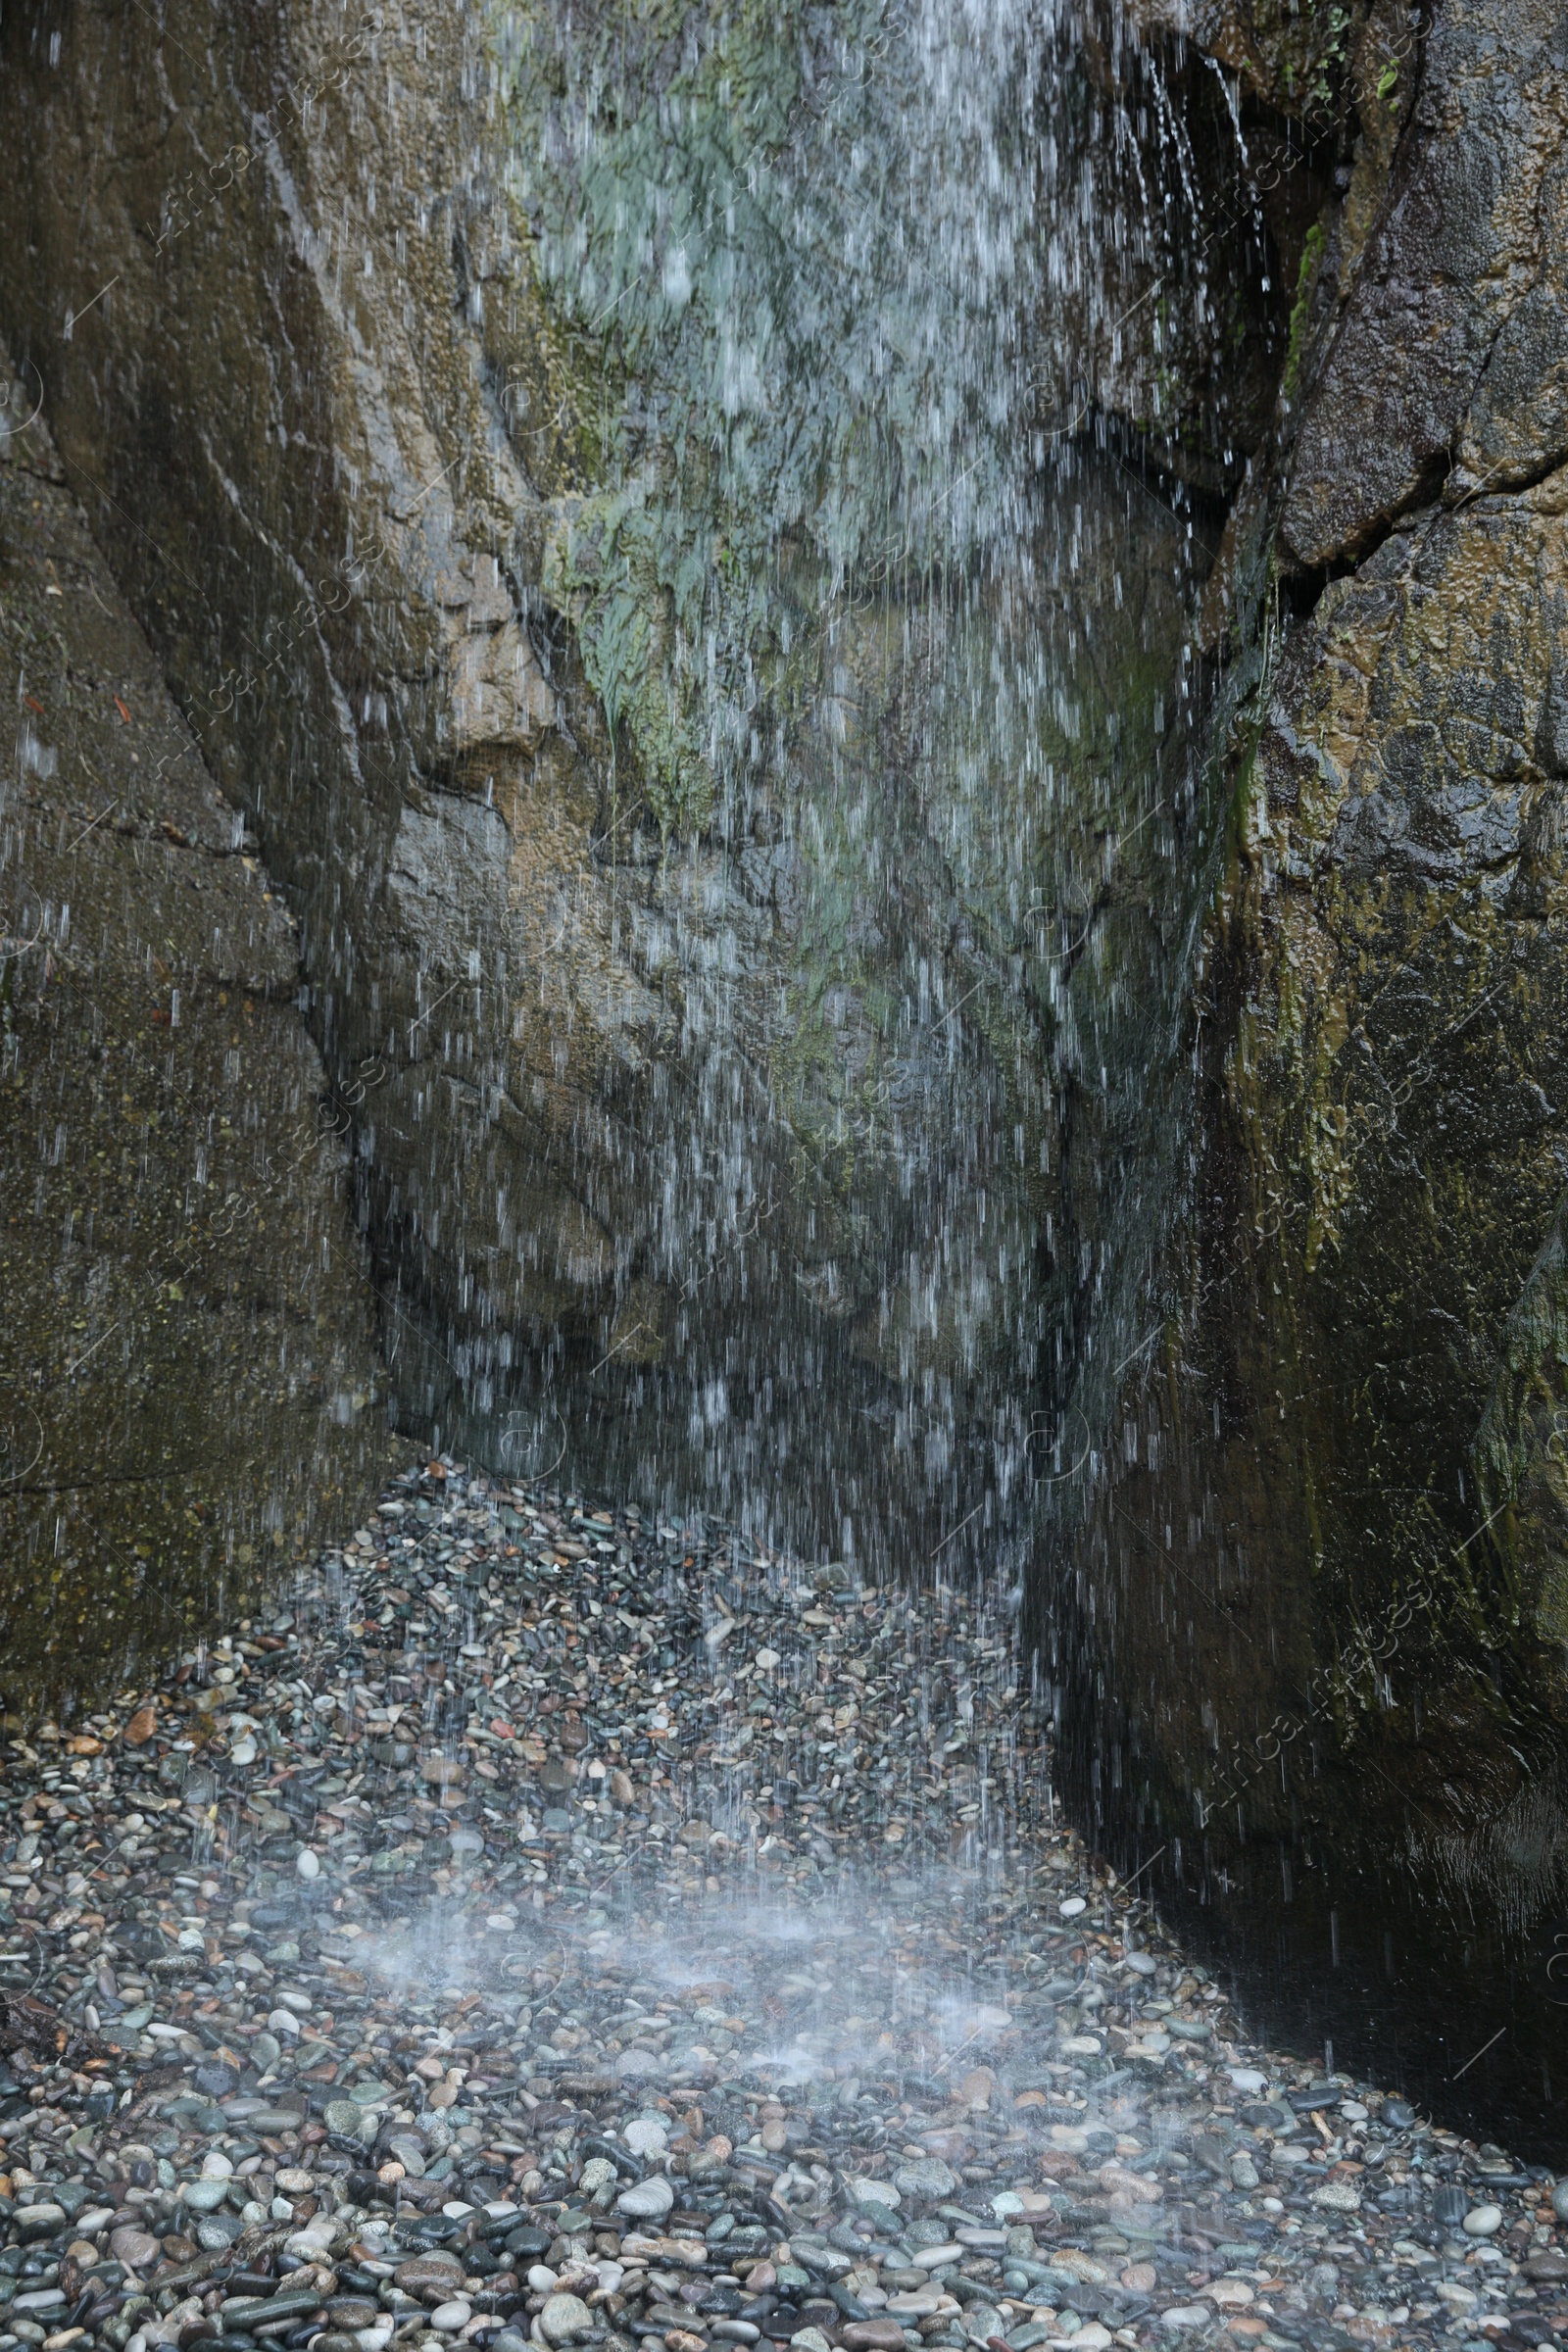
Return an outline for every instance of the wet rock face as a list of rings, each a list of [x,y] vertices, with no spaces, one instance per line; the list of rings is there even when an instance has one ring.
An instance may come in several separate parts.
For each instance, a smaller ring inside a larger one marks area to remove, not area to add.
[[[1337,2032],[1392,1978],[1434,2081],[1518,2100],[1557,2046],[1522,1933],[1555,1901],[1561,1638],[1559,952],[1563,718],[1557,32],[1542,11],[1445,5],[1425,39],[1382,3],[1278,19],[1261,5],[1142,12],[1238,73],[1255,109],[1256,200],[1294,304],[1193,431],[1204,352],[1154,331],[1169,254],[1145,220],[1113,289],[1034,158],[1102,131],[1119,84],[1110,43],[998,153],[969,74],[833,85],[892,149],[819,102],[832,63],[769,15],[694,44],[651,17],[624,106],[600,110],[592,14],[398,25],[274,11],[261,29],[181,15],[126,67],[108,21],[7,16],[0,123],[35,164],[21,232],[0,253],[0,316],[43,376],[62,452],[214,770],[297,909],[311,1018],[353,1136],[405,1411],[521,1472],[557,1455],[654,1490],[767,1498],[786,1528],[871,1558],[928,1557],[1027,1491],[1044,1436],[1054,1481],[1110,1454],[1064,1610],[1079,1803],[1224,1919],[1277,1925]],[[1072,439],[1095,402],[1130,418],[1180,477],[1226,495],[1250,457],[1208,620],[1234,651],[1236,835],[1213,922],[1195,1054],[1200,1116],[1163,1319],[1117,1328],[1146,1282],[1183,1140],[1170,1046],[1209,829],[1179,723],[1189,537],[1113,457]],[[1065,371],[1015,246],[934,237],[929,342],[878,309],[849,216],[898,244],[892,189],[1003,186],[1017,220],[1053,220],[1051,270],[1082,297]],[[749,156],[758,93],[780,108],[746,238],[698,244],[713,186]],[[756,258],[809,192],[810,332],[773,315]],[[1530,2025],[1475,2071],[1448,2039],[1517,1981]],[[912,346],[923,364],[858,408],[869,360]],[[1249,632],[1263,566],[1288,588],[1281,625]],[[1227,334],[1253,280],[1213,271]],[[1280,380],[1274,442],[1259,447],[1257,382]]]
[[[1396,515],[1420,505],[1457,463],[1450,489],[1502,487],[1544,475],[1568,453],[1563,365],[1561,258],[1568,184],[1560,128],[1568,82],[1568,53],[1560,12],[1546,6],[1510,6],[1503,28],[1496,8],[1458,0],[1436,14],[1404,155],[1299,432],[1280,532],[1285,556],[1311,570],[1360,556]]]
[[[385,1291],[398,1408],[520,1471],[571,1458],[656,1491],[757,1496],[813,1545],[925,1549],[1020,1487],[1041,1386],[1121,1246],[1117,1207],[1146,1105],[1129,1040],[1161,1022],[1201,824],[1184,747],[1180,652],[1194,557],[1185,525],[1104,454],[1076,443],[1084,391],[1072,374],[1036,400],[1052,328],[1041,286],[1068,280],[1107,351],[1127,301],[1144,328],[1175,217],[1151,179],[1110,290],[1067,162],[1131,105],[1113,71],[1058,86],[1010,17],[946,81],[913,40],[858,78],[820,26],[746,20],[716,48],[648,28],[621,124],[578,118],[595,74],[555,73],[550,11],[456,15],[420,28],[276,10],[262,28],[180,21],[127,71],[107,22],[76,18],[52,66],[47,10],[9,19],[0,121],[35,160],[24,233],[0,260],[0,316],[43,375],[62,456],[210,761],[297,915],[312,1027],[339,1097]],[[677,238],[649,153],[696,220],[714,154],[752,153],[754,90],[771,106],[756,211],[722,249]],[[1201,435],[1199,466],[1235,467],[1257,425],[1255,389]],[[1178,439],[1198,395],[1159,409],[1171,365],[1149,345],[1124,380]],[[983,186],[984,236],[957,234],[931,191]],[[606,187],[648,203],[652,276]],[[1246,333],[1246,272],[1216,273],[1227,332]],[[911,315],[904,228],[926,257]],[[68,337],[52,289],[82,280]],[[688,140],[659,129],[672,82]],[[571,39],[622,39],[578,10]]]
[[[1561,70],[1544,15],[1451,8],[1436,18],[1415,113],[1371,236],[1356,250],[1333,218],[1297,400],[1283,409],[1262,535],[1283,567],[1361,562],[1316,593],[1303,581],[1231,735],[1236,819],[1202,981],[1198,1172],[1170,1264],[1169,1318],[1123,1402],[1079,1552],[1078,1658],[1097,1657],[1112,1701],[1107,1718],[1068,1725],[1078,1800],[1152,1866],[1169,1901],[1257,1959],[1257,2010],[1299,2036],[1366,2054],[1390,2034],[1448,2112],[1503,2121],[1521,2146],[1545,2153],[1568,2043],[1550,1965],[1564,1906],[1565,1489],[1563,1462],[1564,916],[1562,684],[1568,483],[1556,439],[1557,351],[1537,329],[1556,304],[1563,246],[1552,228],[1557,142],[1541,128]]]
[[[0,783],[0,1607],[9,1704],[87,1695],[128,1655],[240,1601],[318,1529],[361,1507],[386,1460],[367,1269],[347,1209],[343,1145],[318,1118],[324,1075],[297,1010],[298,948],[292,927],[248,852],[242,819],[214,786],[96,548],[40,425],[0,437],[0,679],[16,722],[15,764]],[[34,404],[13,381],[4,415],[19,421]]]

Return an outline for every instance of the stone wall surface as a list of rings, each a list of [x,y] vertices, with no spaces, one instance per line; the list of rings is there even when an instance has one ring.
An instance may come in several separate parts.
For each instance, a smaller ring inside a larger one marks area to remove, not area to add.
[[[0,1694],[25,1716],[42,1702],[84,1699],[143,1649],[167,1648],[261,1592],[299,1549],[365,1509],[389,1459],[368,1268],[350,1211],[344,1145],[320,1116],[325,1077],[298,1010],[299,944],[234,809],[216,787],[96,547],[35,409],[37,383],[7,376],[0,454],[0,675],[14,731],[0,796]]]
[[[1542,2081],[1568,2071],[1534,1942],[1568,1906],[1557,1792],[1564,1714],[1562,938],[1564,719],[1562,18],[1540,5],[1149,1],[1122,14],[913,11],[890,42],[879,10],[377,12],[291,4],[243,16],[29,0],[0,22],[0,123],[30,173],[0,266],[0,322],[45,387],[61,462],[213,772],[296,918],[308,1018],[351,1142],[401,1416],[522,1470],[548,1466],[769,1517],[773,1533],[887,1567],[1014,1558],[1034,1526],[1074,1802],[1157,1889],[1250,1957],[1304,2033],[1372,2039],[1396,2018],[1415,2086],[1538,2132]],[[1501,2019],[1494,2054],[1470,2068],[1454,2037]]]
[[[1200,987],[1195,1178],[1172,1247],[1165,1311],[1109,1433],[1103,1482],[1087,1511],[1066,1606],[1112,1700],[1096,1724],[1081,1707],[1067,1735],[1078,1797],[1128,1854],[1151,1855],[1165,1897],[1257,1965],[1257,1997],[1303,2038],[1352,2053],[1393,2034],[1409,2082],[1548,2158],[1568,2050],[1545,1966],[1568,1892],[1562,1803],[1567,1707],[1562,1206],[1567,1166],[1563,675],[1568,624],[1568,474],[1560,413],[1565,251],[1558,223],[1567,54],[1561,11],[1450,1],[1393,83],[1408,104],[1360,217],[1366,127],[1324,233],[1272,439],[1232,514],[1204,619],[1227,667],[1232,827]]]
[[[559,1457],[667,1496],[772,1510],[802,1541],[888,1561],[993,1516],[1022,1474],[1042,1379],[1132,1232],[1116,1215],[1147,1105],[1139,1037],[1160,1023],[1192,885],[1178,844],[1198,835],[1181,674],[1194,552],[1180,513],[1080,430],[1096,385],[1053,360],[1085,337],[1099,390],[1172,441],[1196,479],[1232,479],[1259,428],[1281,306],[1256,294],[1250,215],[1224,229],[1242,260],[1211,274],[1222,318],[1159,339],[1152,297],[1193,264],[1160,190],[1192,168],[1174,149],[1152,170],[1100,132],[1143,71],[1123,33],[1063,64],[1004,11],[955,82],[853,11],[836,29],[804,13],[650,16],[622,64],[623,112],[597,106],[619,15],[282,7],[223,21],[180,0],[157,22],[103,0],[33,0],[5,18],[0,124],[32,164],[0,270],[0,320],[43,377],[61,457],[212,765],[298,919],[311,1025],[348,1122],[382,1287],[403,1303],[386,1334],[398,1411],[521,1469]],[[1114,272],[1104,282],[1081,158],[1103,151],[1125,182]],[[1194,70],[1217,151],[1237,164],[1225,104]],[[1044,270],[1073,321],[1046,331],[1031,288]],[[1050,217],[1051,252],[1022,248],[1016,223]],[[909,223],[883,196],[902,185],[927,209]],[[994,206],[984,238],[953,197]],[[912,279],[898,240],[925,239]]]

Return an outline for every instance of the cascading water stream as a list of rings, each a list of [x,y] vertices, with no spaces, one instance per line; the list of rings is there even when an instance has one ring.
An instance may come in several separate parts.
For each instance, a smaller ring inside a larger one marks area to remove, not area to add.
[[[505,1334],[465,1353],[478,1443],[525,1467],[559,1450],[652,1493],[702,1495],[771,1535],[887,1566],[955,1544],[949,1566],[1084,1466],[1140,1311],[1160,1218],[1156,1162],[1173,1159],[1174,1046],[1210,838],[1192,726],[1191,609],[1205,559],[1179,489],[1149,477],[1102,418],[1107,381],[1132,372],[1122,329],[1181,293],[1187,317],[1152,397],[1174,407],[1211,314],[1192,148],[1150,63],[1071,11],[926,7],[640,22],[543,7],[493,19],[505,227],[474,270],[508,428],[539,496],[537,628],[608,723],[614,774],[598,845],[601,920],[662,1010],[650,1018],[653,1078],[610,1070],[577,1132],[577,1180],[596,1206],[632,1195],[645,1208],[625,1273],[639,1311],[590,1350],[563,1335],[519,1377]]]

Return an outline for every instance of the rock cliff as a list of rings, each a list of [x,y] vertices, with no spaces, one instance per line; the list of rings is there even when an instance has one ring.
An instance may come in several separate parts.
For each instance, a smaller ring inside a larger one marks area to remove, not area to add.
[[[1182,655],[1195,569],[1189,512],[1093,416],[1119,407],[1201,482],[1234,481],[1260,427],[1284,323],[1245,208],[1229,207],[1198,259],[1181,227],[1195,143],[1137,131],[1175,111],[1123,27],[961,13],[689,12],[625,32],[619,15],[545,8],[374,13],[291,5],[219,28],[182,3],[134,27],[117,8],[30,3],[7,17],[0,124],[34,162],[0,275],[0,319],[45,382],[60,454],[211,765],[297,917],[312,1030],[338,1093],[383,1287],[401,1302],[386,1335],[399,1412],[516,1469],[573,1468],[772,1515],[776,1531],[886,1563],[993,1523],[1026,1478],[1044,1387],[1120,1259],[1141,1268],[1149,1221],[1118,1214],[1149,1120],[1142,1039],[1164,1029],[1204,817],[1193,790]],[[1238,151],[1224,97],[1196,66],[1182,85],[1203,122],[1203,169],[1235,178]]]
[[[365,1508],[389,1459],[368,1269],[347,1198],[345,1149],[321,1111],[325,1078],[298,1010],[299,944],[235,811],[216,787],[88,531],[36,410],[37,381],[0,371],[0,673],[15,731],[0,787],[0,1693],[26,1716],[42,1701],[81,1700],[123,1673],[143,1646],[165,1650],[262,1591],[311,1542]]]
[[[1080,1708],[1068,1734],[1080,1800],[1127,1854],[1164,1850],[1153,1883],[1261,1965],[1257,1995],[1297,2032],[1347,2054],[1395,2032],[1411,2086],[1548,2153],[1544,2106],[1568,2073],[1562,2015],[1544,1970],[1565,1904],[1562,1781],[1568,1716],[1562,1447],[1565,932],[1563,675],[1568,568],[1561,204],[1568,48],[1560,11],[1445,2],[1398,60],[1368,53],[1355,142],[1306,273],[1272,438],[1231,516],[1204,621],[1225,668],[1219,709],[1233,814],[1199,991],[1195,1172],[1145,1355],[1122,1397],[1076,1556],[1075,1622],[1111,1699],[1096,1726]]]
[[[1544,2078],[1568,2072],[1533,1937],[1556,1932],[1564,1618],[1559,922],[1564,832],[1562,24],[1543,7],[1150,0],[1124,14],[767,9],[619,15],[540,5],[358,17],[293,0],[255,21],[26,0],[0,24],[0,125],[31,162],[18,232],[0,251],[0,322],[46,388],[60,458],[210,767],[297,919],[307,1017],[350,1139],[400,1414],[507,1467],[622,1478],[660,1501],[714,1500],[874,1565],[1020,1556],[1031,1525],[1076,1802],[1154,1886],[1267,1961],[1298,2028],[1346,2039],[1396,2016],[1419,2085],[1534,2130]],[[1454,2014],[1508,2026],[1484,2065],[1453,2046]]]

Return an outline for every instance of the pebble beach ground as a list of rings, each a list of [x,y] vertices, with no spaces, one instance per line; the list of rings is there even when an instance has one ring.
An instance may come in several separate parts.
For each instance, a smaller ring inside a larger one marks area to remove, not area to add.
[[[9,1740],[0,1798],[0,2349],[361,2352],[787,2345],[803,2352],[1188,2344],[1314,2352],[1432,2342],[1521,2351],[1568,2337],[1568,2184],[1453,2138],[1384,2090],[1250,2044],[1221,1992],[1060,1823],[1007,1596],[859,1590],[851,1575],[766,1555],[719,1530],[669,1526],[434,1462],[398,1481],[349,1546],[321,1557],[281,1605],[90,1717]]]

